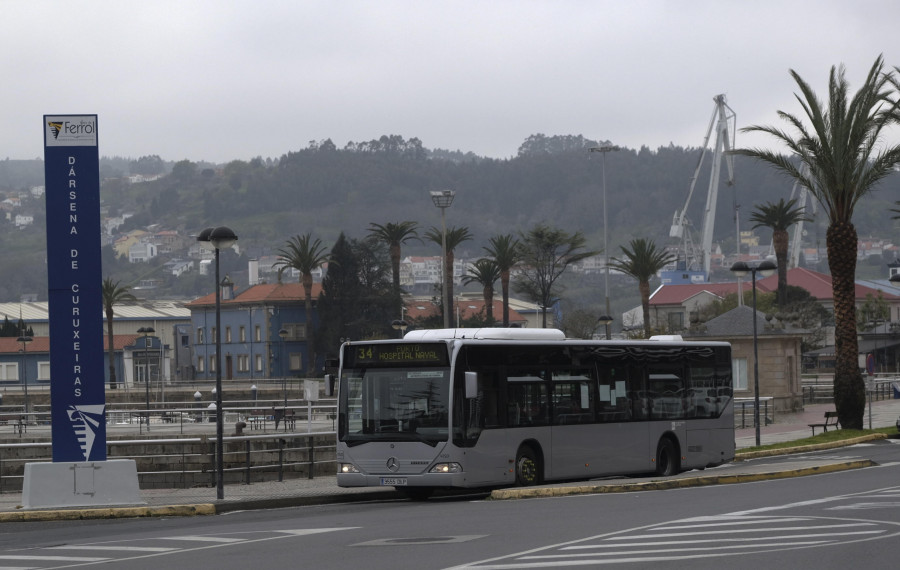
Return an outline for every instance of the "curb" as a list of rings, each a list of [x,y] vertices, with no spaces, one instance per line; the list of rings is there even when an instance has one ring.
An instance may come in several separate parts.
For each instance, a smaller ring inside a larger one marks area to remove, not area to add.
[[[734,461],[740,461],[749,459],[804,453],[812,451],[818,451],[850,446],[875,440],[887,439],[890,435],[882,433],[874,433],[850,439],[824,443],[768,450],[740,452],[736,452]]]
[[[92,509],[66,509],[4,512],[0,513],[0,523],[7,522],[74,520],[110,519],[119,518],[138,518],[176,516],[195,516],[216,514],[216,505],[208,504],[194,504],[142,507],[115,507]]]
[[[751,474],[689,477],[679,479],[608,485],[594,485],[562,487],[507,489],[493,490],[489,498],[491,500],[508,500],[545,497],[559,497],[584,494],[602,494],[674,489],[715,485],[754,482],[836,472],[875,466],[878,465],[870,460],[861,460],[790,470]]]

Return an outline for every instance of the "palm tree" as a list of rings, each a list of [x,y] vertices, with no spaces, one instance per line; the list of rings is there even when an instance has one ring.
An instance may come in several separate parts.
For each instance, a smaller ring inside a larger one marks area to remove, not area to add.
[[[463,283],[467,285],[473,282],[476,282],[482,285],[487,320],[492,323],[494,320],[493,309],[494,284],[500,277],[499,267],[494,259],[482,258],[476,261],[469,269],[469,273],[462,278]]]
[[[449,299],[451,304],[453,299],[453,283],[454,251],[461,243],[472,239],[472,235],[467,227],[452,227],[447,229],[446,236],[446,257],[443,275],[448,277],[444,280],[448,289],[446,298]],[[441,246],[442,244],[442,233],[440,228],[431,227],[424,236],[429,240]],[[453,307],[443,307],[443,311],[451,311]]]
[[[894,94],[890,87],[895,78],[892,72],[884,72],[883,56],[878,56],[860,89],[851,98],[843,66],[830,68],[828,101],[822,103],[811,88],[794,70],[790,71],[802,94],[796,96],[809,123],[809,129],[800,117],[781,111],[777,114],[793,128],[796,134],[774,127],[754,125],[742,130],[769,134],[785,145],[793,156],[785,156],[762,148],[741,149],[734,152],[764,161],[804,186],[816,197],[830,220],[825,237],[833,290],[835,329],[835,359],[834,392],[836,408],[841,426],[850,429],[862,429],[865,404],[865,386],[858,367],[858,343],[856,334],[855,275],[858,236],[852,218],[856,204],[900,163],[900,146],[885,144],[882,131],[898,120],[898,104],[890,99]]]
[[[281,257],[275,266],[281,266],[280,271],[290,268],[297,269],[301,273],[300,280],[305,293],[306,337],[309,356],[305,371],[308,376],[314,374],[316,356],[314,350],[314,324],[312,318],[312,289],[313,281],[312,272],[328,261],[329,256],[326,248],[318,238],[313,240],[310,233],[298,235],[288,240],[286,246],[280,249],[278,253]]]
[[[768,202],[756,208],[750,217],[750,222],[757,222],[753,229],[763,226],[773,229],[772,241],[777,263],[778,279],[778,286],[777,300],[779,307],[784,307],[787,303],[787,263],[789,239],[788,230],[794,224],[801,221],[810,221],[804,214],[804,209],[796,207],[797,199],[786,200],[782,198],[776,203]]]
[[[113,282],[111,278],[107,277],[102,281],[102,292],[103,302],[107,324],[108,353],[109,369],[109,385],[110,389],[117,389],[117,384],[115,362],[115,352],[113,331],[114,311],[114,305],[118,303],[127,302],[133,302],[137,300],[135,296],[131,294],[129,286],[119,286],[119,281]]]
[[[650,289],[649,280],[674,259],[668,252],[658,249],[653,241],[642,238],[630,240],[630,249],[625,246],[620,246],[624,258],[611,258],[610,266],[638,280],[641,299],[645,338],[650,338],[650,316],[649,305]]]
[[[371,238],[377,241],[382,242],[388,245],[392,268],[393,286],[396,294],[400,295],[400,273],[401,245],[413,239],[419,240],[417,232],[418,224],[413,221],[402,221],[404,222],[389,223],[382,225],[374,223],[370,223],[369,233]]]
[[[490,238],[488,247],[483,248],[493,259],[497,265],[500,275],[503,310],[503,327],[509,327],[509,297],[510,275],[511,269],[518,263],[521,258],[520,245],[519,241],[510,234],[498,235]]]

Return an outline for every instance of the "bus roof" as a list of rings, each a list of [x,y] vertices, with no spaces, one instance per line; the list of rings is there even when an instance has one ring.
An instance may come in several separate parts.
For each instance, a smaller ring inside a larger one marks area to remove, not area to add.
[[[495,328],[486,328],[423,329],[407,332],[403,340],[436,340],[459,339],[520,340],[565,340],[565,335],[561,330],[553,329]]]

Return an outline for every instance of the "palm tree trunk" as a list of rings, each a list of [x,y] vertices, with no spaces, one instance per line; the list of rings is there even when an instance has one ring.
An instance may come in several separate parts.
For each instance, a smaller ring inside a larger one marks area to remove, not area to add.
[[[306,376],[311,377],[315,376],[315,365],[316,359],[314,337],[314,330],[315,328],[312,317],[312,275],[301,275],[301,282],[304,289],[304,303],[306,323],[305,331],[306,337],[308,361],[306,367]]]
[[[778,277],[777,300],[778,305],[783,308],[787,303],[787,268],[788,246],[788,232],[784,230],[773,231],[773,246],[776,257]]]
[[[645,338],[650,338],[651,331],[650,322],[650,311],[649,306],[650,286],[648,281],[641,281],[639,284],[639,290],[641,298],[643,320],[644,324],[644,330]]]
[[[835,355],[834,396],[840,425],[846,429],[862,429],[865,406],[865,387],[858,365],[858,344],[856,327],[855,286],[855,275],[857,244],[857,235],[854,225],[844,222],[834,222],[827,228],[826,241],[829,267],[832,277],[835,323]]]
[[[113,315],[112,311],[106,311],[107,323],[108,352],[109,368],[109,389],[117,389],[117,383],[115,365],[115,353],[113,333]]]
[[[509,295],[510,273],[508,270],[501,272],[502,307],[502,317],[503,327],[509,327]]]

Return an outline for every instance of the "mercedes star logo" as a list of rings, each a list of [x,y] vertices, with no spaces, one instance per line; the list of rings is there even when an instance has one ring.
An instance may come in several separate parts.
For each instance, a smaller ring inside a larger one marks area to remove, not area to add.
[[[389,457],[386,463],[387,468],[392,472],[397,472],[399,469],[399,463],[396,457]]]

